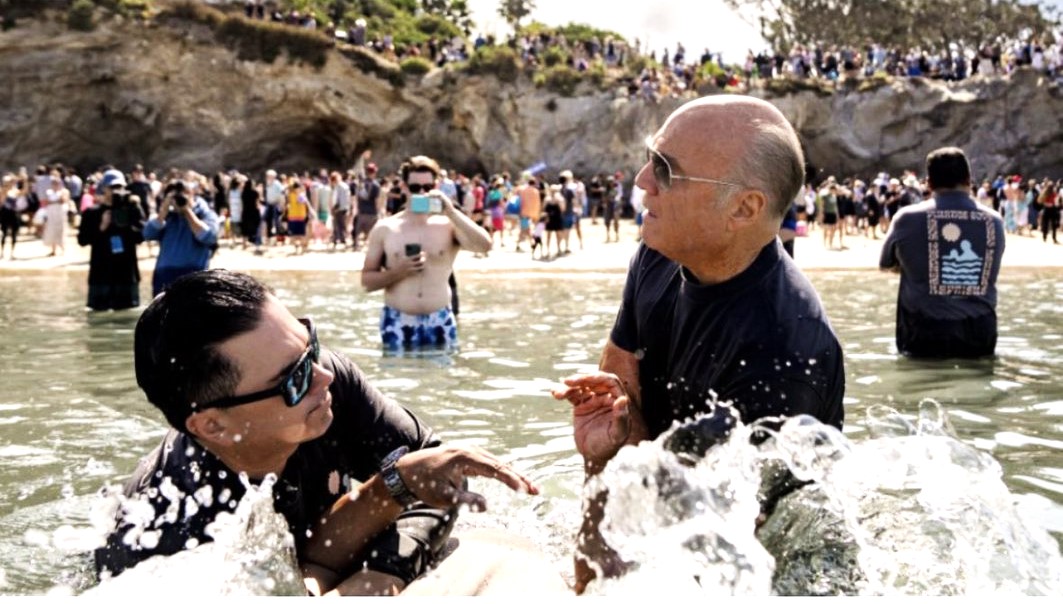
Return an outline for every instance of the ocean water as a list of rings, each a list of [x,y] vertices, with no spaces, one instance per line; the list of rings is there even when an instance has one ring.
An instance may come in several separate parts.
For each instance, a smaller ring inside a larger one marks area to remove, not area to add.
[[[897,276],[870,272],[824,271],[811,274],[846,353],[846,427],[838,434],[817,426],[794,425],[770,452],[736,440],[703,467],[678,467],[661,448],[650,443],[630,451],[611,479],[625,484],[662,468],[696,486],[698,514],[659,518],[664,524],[647,524],[641,513],[658,505],[677,511],[647,486],[618,501],[612,536],[642,568],[617,582],[594,586],[600,591],[650,589],[656,574],[666,570],[686,579],[676,584],[703,593],[837,593],[870,594],[1058,593],[1058,549],[1063,533],[1063,382],[1063,288],[1060,271],[1005,271],[1000,280],[1000,335],[996,359],[974,361],[914,361],[897,356],[892,343]],[[259,273],[296,315],[313,315],[323,343],[352,357],[381,389],[425,418],[447,441],[480,445],[504,457],[540,484],[543,494],[531,498],[474,478],[472,486],[489,496],[489,512],[463,515],[456,530],[485,527],[507,530],[530,539],[563,576],[568,578],[583,489],[582,462],[573,448],[568,410],[547,393],[564,375],[594,369],[616,312],[623,275],[556,276],[459,275],[461,349],[455,354],[396,358],[381,354],[377,331],[382,296],[364,294],[353,273]],[[3,369],[0,415],[0,594],[105,593],[174,575],[176,590],[187,567],[172,562],[119,585],[96,586],[83,570],[108,521],[105,487],[119,485],[164,433],[163,421],[136,388],[132,367],[132,333],[139,312],[87,313],[83,273],[0,273],[0,365]],[[757,535],[750,516],[764,463],[784,464],[817,480],[815,485],[787,497]],[[260,562],[235,561],[235,569],[266,565],[275,572],[245,581],[220,579],[218,593],[284,593],[288,588],[282,530],[268,551],[246,551],[234,535],[232,548]],[[248,524],[234,521],[234,531],[245,535]]]

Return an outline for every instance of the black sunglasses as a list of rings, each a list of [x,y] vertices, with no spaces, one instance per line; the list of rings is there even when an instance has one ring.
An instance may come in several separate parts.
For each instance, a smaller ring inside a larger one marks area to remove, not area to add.
[[[434,188],[432,184],[412,183],[407,183],[407,187],[410,192],[413,193],[430,192]]]
[[[683,180],[710,183],[743,188],[744,186],[737,183],[715,179],[681,175],[674,172],[668,160],[660,153],[653,148],[647,140],[646,153],[648,162],[652,164],[653,173],[657,187],[663,191],[667,191],[672,185],[672,180]]]
[[[275,396],[280,395],[288,407],[294,407],[299,405],[309,391],[313,380],[313,364],[320,359],[320,348],[315,327],[311,318],[297,319],[307,328],[309,335],[307,348],[289,371],[286,377],[276,386],[253,393],[219,399],[205,405],[198,405],[198,410],[213,408],[227,408],[259,401]]]

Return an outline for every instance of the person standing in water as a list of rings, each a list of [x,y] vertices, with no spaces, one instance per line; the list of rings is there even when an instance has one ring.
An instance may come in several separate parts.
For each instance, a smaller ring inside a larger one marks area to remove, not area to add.
[[[968,161],[962,149],[946,147],[931,152],[926,159],[928,185],[933,194],[932,199],[900,209],[892,221],[881,252],[879,268],[902,273],[898,293],[895,340],[898,351],[905,356],[938,358],[987,356],[994,354],[997,339],[996,284],[1005,245],[1005,223],[996,211],[972,199],[970,195],[971,173]]]
[[[453,291],[450,283],[455,259],[460,248],[484,254],[491,249],[491,240],[487,233],[455,206],[453,201],[438,189],[439,165],[427,156],[414,156],[401,166],[403,187],[410,196],[406,208],[394,215],[379,220],[370,232],[361,279],[363,287],[369,292],[384,289],[385,302],[380,323],[381,340],[385,348],[392,351],[439,348],[451,351],[457,347],[458,338]]]
[[[634,182],[645,191],[643,240],[632,260],[617,318],[601,357],[598,374],[570,376],[553,395],[572,405],[575,442],[588,477],[599,474],[622,447],[658,437],[675,422],[714,410],[714,400],[731,403],[746,423],[762,418],[806,414],[834,427],[842,426],[845,377],[842,350],[814,289],[784,250],[777,236],[786,210],[804,183],[804,159],[793,127],[773,105],[751,97],[720,95],[690,101],[671,114],[659,131],[647,139],[647,160]],[[607,577],[622,574],[625,565],[598,533],[605,496],[588,501],[576,554],[576,591],[581,592],[600,571]]]

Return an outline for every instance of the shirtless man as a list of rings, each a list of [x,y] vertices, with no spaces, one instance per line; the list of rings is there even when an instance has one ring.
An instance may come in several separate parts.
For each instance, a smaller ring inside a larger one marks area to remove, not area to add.
[[[478,253],[487,253],[491,248],[491,241],[487,233],[455,206],[454,201],[437,189],[440,170],[434,159],[416,155],[401,166],[401,174],[404,188],[409,195],[409,202],[403,211],[379,221],[369,234],[366,255],[361,280],[368,292],[385,289],[385,305],[382,312],[380,332],[384,347],[389,350],[405,350],[437,347],[449,350],[457,347],[457,325],[451,306],[452,293],[448,282],[457,253],[462,248]]]

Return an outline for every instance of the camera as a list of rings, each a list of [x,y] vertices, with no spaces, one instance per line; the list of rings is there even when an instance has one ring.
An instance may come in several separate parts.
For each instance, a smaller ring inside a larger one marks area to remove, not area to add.
[[[185,207],[188,203],[188,198],[184,195],[185,185],[183,181],[177,180],[167,185],[164,190],[164,197],[168,197],[172,196],[173,201],[176,207],[181,208]]]
[[[132,202],[130,191],[124,188],[116,188],[111,188],[111,197],[112,219],[115,226],[119,228],[124,228],[130,225],[131,219],[130,215]]]
[[[418,256],[421,252],[422,248],[419,243],[406,243],[405,246],[405,253],[407,257]]]

